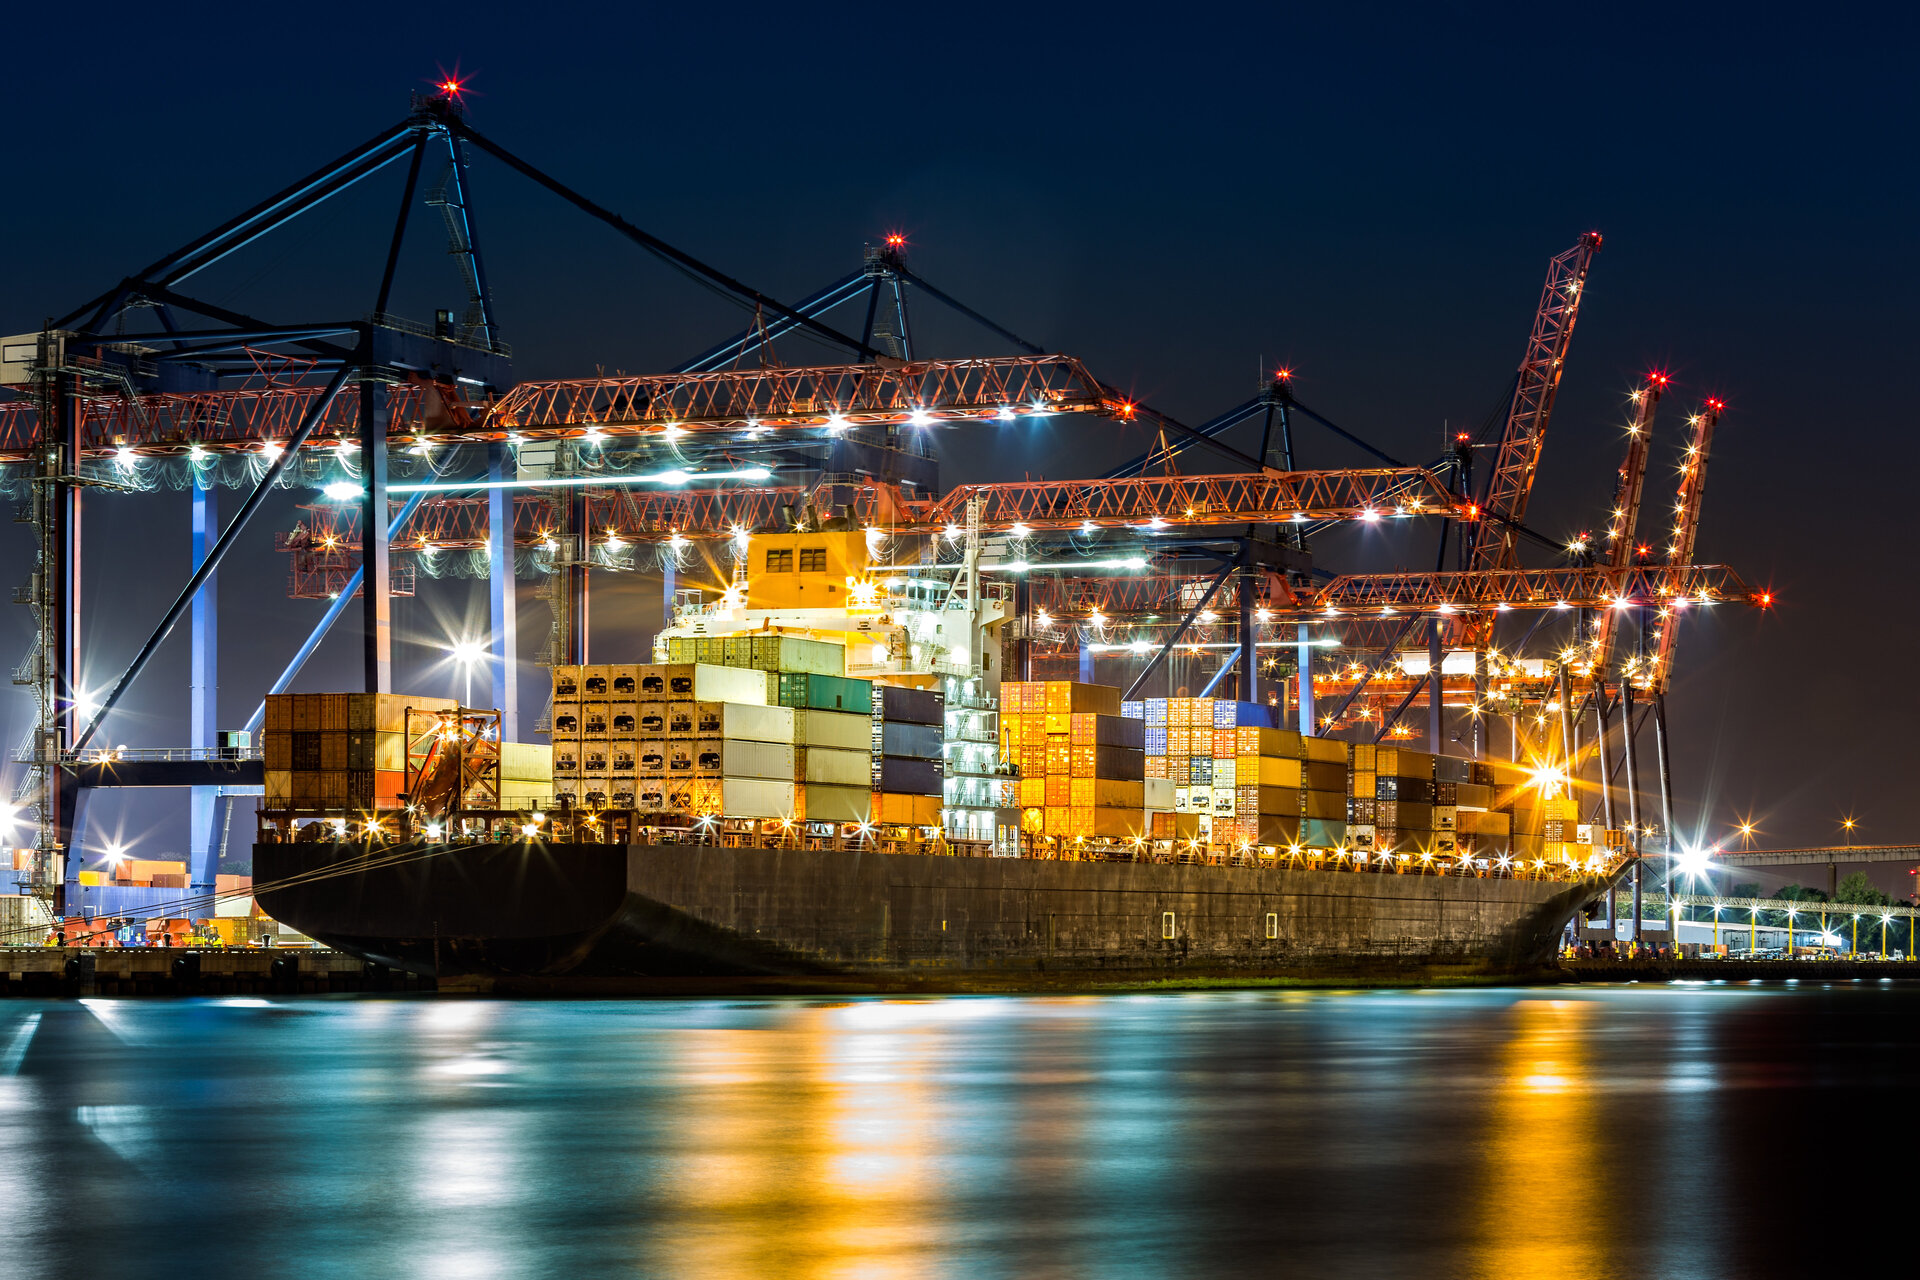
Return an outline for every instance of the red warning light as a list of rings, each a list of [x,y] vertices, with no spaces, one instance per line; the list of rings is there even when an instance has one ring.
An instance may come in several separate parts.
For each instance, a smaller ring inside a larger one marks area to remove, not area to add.
[[[1717,413],[1723,410],[1724,406],[1724,402],[1716,398],[1710,398],[1707,402],[1710,409]]]
[[[1293,375],[1293,370],[1289,367],[1283,367],[1276,370],[1274,376],[1276,381],[1289,381]]]
[[[1670,382],[1670,376],[1659,372],[1654,372],[1649,375],[1649,381],[1654,384],[1664,387]]]
[[[1636,549],[1636,554],[1643,558],[1649,556],[1651,549],[1649,544],[1640,544]]]
[[[1456,442],[1461,443],[1466,443],[1469,439],[1469,434],[1465,432],[1458,432],[1455,436]]]
[[[904,234],[897,232],[886,234],[885,241],[886,245],[891,248],[899,248],[904,247],[906,240]]]
[[[1770,607],[1773,597],[1771,592],[1763,592],[1758,597],[1761,607]]]

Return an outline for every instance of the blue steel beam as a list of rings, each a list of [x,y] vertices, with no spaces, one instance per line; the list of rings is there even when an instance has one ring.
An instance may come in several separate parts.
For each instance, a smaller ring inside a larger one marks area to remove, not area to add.
[[[716,372],[758,352],[765,344],[799,328],[799,322],[777,315],[762,325],[750,326],[734,336],[668,371],[675,373]],[[856,272],[799,301],[794,307],[795,312],[818,317],[859,296],[869,286],[865,272]]]
[[[86,329],[96,332],[111,318],[114,304],[149,283],[170,285],[183,280],[343,190],[404,154],[418,125],[410,121],[385,130],[339,158],[204,235],[173,251],[55,322],[54,328],[69,328],[90,311],[95,317]]]
[[[190,748],[208,750],[216,745],[218,714],[217,574],[212,574],[193,601],[190,622]],[[209,864],[218,787],[197,786],[190,796],[189,884],[211,886],[214,869]],[[196,476],[191,492],[191,546],[193,567],[197,570],[205,563],[217,530],[217,490]]]
[[[483,344],[488,351],[495,349],[498,342],[498,332],[472,211],[471,196],[466,177],[466,158],[457,134],[450,130],[445,134],[452,166],[451,175],[456,201],[457,219],[461,234],[462,248],[458,251],[471,290],[477,301],[481,316]]]
[[[501,711],[500,732],[502,741],[518,741],[517,616],[513,496],[501,487],[488,491],[489,513],[488,537],[490,620],[489,642],[493,707]],[[508,445],[496,442],[488,447],[489,478],[496,482],[511,478],[513,459]]]

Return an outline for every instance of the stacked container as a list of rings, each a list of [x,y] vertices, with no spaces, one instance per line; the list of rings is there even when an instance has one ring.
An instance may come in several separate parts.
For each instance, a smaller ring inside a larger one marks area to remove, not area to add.
[[[400,807],[405,782],[407,709],[444,714],[457,710],[454,700],[397,694],[304,693],[272,695],[267,700],[262,744],[266,808],[363,812]],[[429,727],[416,716],[415,731],[422,734]]]
[[[1303,821],[1303,791],[1307,776],[1304,740],[1297,731],[1255,725],[1233,729],[1235,754],[1230,765],[1234,805],[1232,813],[1215,817],[1213,835],[1217,843],[1232,845],[1242,842],[1280,849],[1298,846],[1306,842]],[[1225,773],[1226,766],[1216,763],[1216,771]]]
[[[793,707],[799,816],[815,822],[868,822],[872,815],[871,761],[872,751],[871,685],[864,681],[845,681],[833,676],[818,683],[805,679],[787,682],[787,691],[796,698],[834,702],[828,707],[801,704]],[[841,709],[848,700],[848,684],[866,688],[866,710]]]
[[[1145,777],[1144,724],[1121,715],[1120,691],[1112,687],[1066,681],[1003,683],[1002,757],[1019,769],[1018,795],[1024,828],[1031,833],[1070,841],[1082,837],[1129,841],[1149,834]]]
[[[940,824],[944,771],[944,692],[937,690],[878,686],[871,693],[871,762],[872,810],[876,821],[889,824],[928,826]]]

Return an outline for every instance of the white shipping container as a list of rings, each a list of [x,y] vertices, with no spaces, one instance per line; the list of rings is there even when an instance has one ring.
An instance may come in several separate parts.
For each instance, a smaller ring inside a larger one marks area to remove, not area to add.
[[[215,902],[214,916],[218,918],[245,918],[254,914],[254,899],[250,896],[246,897],[221,898]]]
[[[54,923],[49,904],[45,899],[29,895],[0,895],[0,945],[25,946],[39,946]]]
[[[725,739],[777,743],[792,743],[794,739],[794,713],[791,708],[747,702],[703,703],[697,705],[694,718],[694,734],[700,737],[720,737]]]
[[[661,697],[668,701],[687,701],[737,703],[765,705],[767,701],[767,682],[765,673],[757,670],[702,664],[669,664],[650,669],[660,673],[666,687],[662,692],[644,692],[642,698]]]
[[[697,776],[777,779],[791,782],[795,776],[795,750],[790,744],[706,738],[694,743],[693,773]]]
[[[815,784],[807,784],[804,789],[806,821],[835,822],[866,822],[870,820],[871,804],[871,792],[867,786],[850,787]]]
[[[720,799],[716,812],[728,817],[759,818],[790,818],[795,812],[795,785],[792,781],[780,782],[758,778],[726,777],[719,779],[702,780],[697,787],[701,790],[717,787]]]
[[[1235,771],[1236,761],[1232,759],[1217,759],[1213,762],[1212,775],[1212,785],[1214,789],[1235,787]]]
[[[505,779],[534,781],[552,778],[553,749],[550,744],[536,743],[504,742],[500,746],[501,776]],[[391,767],[379,763],[378,768]]]
[[[871,750],[872,720],[869,715],[810,709],[794,710],[794,742],[801,746],[867,751]]]
[[[811,746],[803,749],[805,760],[802,777],[805,782],[845,787],[860,787],[870,790],[873,764],[870,751],[842,750]]]
[[[1171,779],[1161,778],[1147,778],[1144,782],[1144,808],[1149,811],[1176,811],[1176,789]]]

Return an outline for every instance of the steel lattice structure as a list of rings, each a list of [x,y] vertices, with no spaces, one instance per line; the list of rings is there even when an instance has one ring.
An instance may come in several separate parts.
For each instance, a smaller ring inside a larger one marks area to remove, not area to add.
[[[610,434],[658,434],[668,430],[707,431],[840,425],[928,425],[1007,418],[1030,413],[1088,413],[1130,417],[1133,403],[1099,382],[1077,358],[1054,354],[980,359],[935,360],[523,382],[501,399],[487,417],[486,427],[497,434],[511,431],[538,437],[576,435],[589,426]]]
[[[1583,292],[1591,260],[1602,242],[1598,232],[1588,232],[1572,248],[1552,260],[1529,339],[1496,458],[1481,503],[1493,521],[1523,522]],[[1482,570],[1509,568],[1516,562],[1515,532],[1504,524],[1490,523],[1474,542],[1470,567]]]

